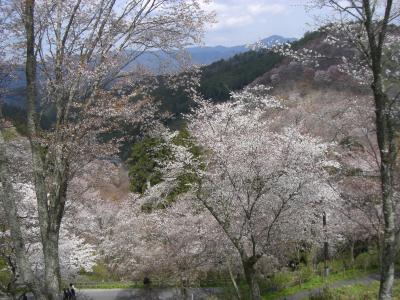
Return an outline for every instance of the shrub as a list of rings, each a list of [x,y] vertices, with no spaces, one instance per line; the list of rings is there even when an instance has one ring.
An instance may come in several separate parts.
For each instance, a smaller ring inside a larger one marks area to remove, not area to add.
[[[379,264],[379,262],[378,253],[375,251],[372,251],[368,252],[362,253],[357,256],[355,260],[355,267],[362,270],[367,271],[365,270],[371,269],[378,268]]]
[[[280,290],[291,286],[295,284],[296,280],[296,274],[291,272],[287,272],[281,271],[283,272],[275,273],[272,279],[272,286],[277,289]]]
[[[298,280],[297,280],[300,285],[305,282],[311,279],[314,274],[312,266],[309,266],[301,264],[299,269],[297,273],[298,275]]]
[[[310,295],[309,299],[312,300],[332,300],[337,299],[333,290],[331,290],[328,286],[324,286],[321,292],[318,293],[313,295]]]
[[[86,277],[87,280],[97,282],[106,282],[117,281],[119,280],[118,276],[115,275],[111,273],[106,264],[102,262],[98,262],[93,268],[92,272],[86,272],[82,269],[79,273],[83,276]]]
[[[333,273],[337,273],[345,271],[345,264],[343,260],[339,259],[338,260],[334,260],[329,263],[330,268],[330,272]]]

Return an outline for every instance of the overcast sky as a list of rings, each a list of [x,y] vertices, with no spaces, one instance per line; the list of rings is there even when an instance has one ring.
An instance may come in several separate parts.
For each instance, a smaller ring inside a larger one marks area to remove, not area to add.
[[[301,37],[305,32],[314,28],[315,21],[313,16],[320,13],[316,11],[307,12],[304,6],[305,0],[214,0],[207,8],[216,12],[218,22],[208,27],[205,37],[205,44],[213,46],[216,45],[223,45],[228,46],[252,43],[258,40],[275,34],[287,37]]]

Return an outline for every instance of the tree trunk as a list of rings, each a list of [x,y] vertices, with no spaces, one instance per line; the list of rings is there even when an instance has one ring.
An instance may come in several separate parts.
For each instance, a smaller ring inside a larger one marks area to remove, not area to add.
[[[235,289],[236,295],[239,300],[241,299],[241,295],[236,281],[232,272],[231,265],[229,261],[228,264],[228,269],[231,280],[233,285]]]
[[[392,299],[392,288],[394,280],[394,263],[396,254],[395,243],[395,216],[393,198],[392,181],[392,177],[390,165],[386,162],[384,157],[382,158],[381,169],[382,193],[383,203],[384,229],[383,245],[381,250],[382,254],[381,267],[381,274],[379,294],[379,300],[385,300]],[[386,156],[383,153],[382,156]]]
[[[256,279],[256,274],[254,266],[256,264],[250,259],[244,259],[246,260],[242,260],[246,281],[250,290],[250,296],[252,300],[259,300],[261,299],[259,286]]]
[[[54,300],[59,299],[60,283],[61,280],[60,275],[60,271],[58,249],[58,232],[50,232],[48,235],[48,239],[43,246],[43,250],[45,263],[45,281],[46,289],[48,296],[48,300]]]
[[[354,245],[355,247],[354,239],[351,239],[350,246],[350,264],[352,269],[354,266],[354,261],[355,263],[354,256]]]
[[[29,261],[26,255],[25,242],[22,233],[20,220],[18,216],[14,189],[10,180],[10,173],[7,167],[7,158],[5,144],[2,133],[0,131],[0,180],[1,184],[0,195],[0,199],[3,205],[7,223],[9,227],[13,246],[14,248],[17,266],[19,272],[23,281],[32,292],[37,300],[45,300],[46,298],[42,292],[40,283],[36,278],[33,272]]]
[[[395,239],[395,215],[393,193],[393,172],[397,154],[397,146],[395,138],[395,130],[391,107],[391,102],[388,95],[385,91],[383,83],[383,50],[388,26],[390,22],[393,0],[386,0],[384,17],[380,23],[373,19],[374,13],[370,0],[363,0],[363,9],[365,17],[364,24],[368,37],[371,64],[371,68],[373,75],[373,82],[371,86],[374,97],[376,121],[376,130],[381,162],[380,167],[381,190],[382,196],[382,205],[384,224],[384,235],[381,251],[381,276],[379,294],[379,300],[386,300],[392,298],[392,288],[394,279]],[[378,23],[378,27],[374,25]]]
[[[393,194],[393,172],[397,151],[396,147],[394,126],[390,114],[389,101],[388,97],[383,91],[382,81],[381,76],[377,75],[372,86],[373,90],[376,109],[376,121],[377,137],[381,160],[380,171],[383,216],[384,222],[384,234],[381,252],[382,256],[381,263],[381,275],[379,295],[379,300],[384,300],[391,299],[392,289],[394,278],[394,264],[396,252],[395,241],[395,214]]]
[[[36,68],[34,13],[35,5],[35,0],[26,0],[24,10],[24,21],[26,37],[26,72],[28,109],[27,114],[28,123],[27,121],[28,134],[31,146],[33,168],[35,184],[35,189],[38,207],[38,213],[45,268],[45,280],[44,285],[45,289],[46,299],[51,300],[58,299],[60,288],[60,272],[58,250],[58,243],[59,231],[65,204],[67,184],[68,166],[63,160],[62,149],[56,152],[54,162],[54,171],[51,178],[53,181],[50,192],[47,187],[46,176],[47,170],[45,169],[42,155],[45,150],[37,139],[37,130],[36,109],[37,105]]]

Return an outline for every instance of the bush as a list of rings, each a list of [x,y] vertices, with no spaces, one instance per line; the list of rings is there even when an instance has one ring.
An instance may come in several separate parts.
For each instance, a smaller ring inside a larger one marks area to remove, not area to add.
[[[299,269],[297,273],[298,275],[298,276],[297,280],[300,285],[305,282],[310,280],[313,276],[314,274],[312,266],[309,265],[309,266],[301,264]]]
[[[12,140],[17,138],[18,136],[18,134],[15,128],[11,127],[12,128],[5,128],[2,133],[5,141],[8,142]]]
[[[281,271],[283,272],[275,273],[272,279],[272,287],[276,288],[277,290],[281,290],[283,289],[294,285],[296,281],[296,274],[291,272],[287,272]]]
[[[329,262],[330,272],[333,273],[339,273],[345,271],[345,264],[343,260],[339,259],[337,260],[333,260]]]
[[[333,290],[331,290],[328,286],[324,286],[321,292],[317,294],[311,295],[310,295],[309,299],[312,300],[332,300],[337,299]]]
[[[355,267],[358,269],[366,271],[366,270],[370,269],[374,269],[379,267],[379,260],[377,251],[372,251],[368,252],[362,253],[357,256],[355,260]]]
[[[85,277],[87,280],[95,282],[112,282],[117,281],[119,280],[118,276],[115,275],[111,273],[106,264],[102,262],[99,262],[93,267],[92,272],[86,272],[83,270],[80,271],[79,274]]]

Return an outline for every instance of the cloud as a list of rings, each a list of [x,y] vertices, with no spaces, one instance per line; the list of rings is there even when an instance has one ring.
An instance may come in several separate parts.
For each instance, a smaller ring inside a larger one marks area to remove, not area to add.
[[[257,15],[265,13],[278,14],[286,11],[288,9],[285,5],[277,3],[265,5],[266,4],[257,3],[253,3],[255,4],[251,4],[247,7],[247,11],[253,15]]]
[[[251,23],[252,19],[250,16],[237,16],[239,17],[234,17],[226,18],[221,22],[219,23],[223,26],[221,27],[236,27],[246,25],[250,23]]]
[[[235,28],[251,24],[257,22],[256,18],[261,16],[274,15],[285,12],[287,9],[286,5],[277,2],[266,4],[259,0],[216,0],[205,7],[208,11],[213,11],[216,13],[217,23],[211,26],[211,30],[218,30],[230,28]]]
[[[208,11],[214,11],[216,14],[216,19],[217,23],[209,25],[206,29],[205,38],[206,45],[239,45],[248,43],[252,43],[260,39],[276,34],[288,37],[300,37],[306,31],[310,29],[306,24],[314,21],[302,4],[306,2],[306,0],[213,0],[208,4],[201,6]]]

